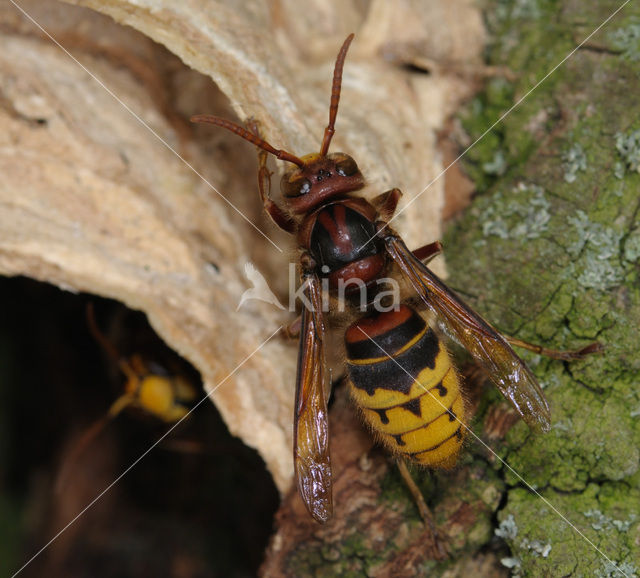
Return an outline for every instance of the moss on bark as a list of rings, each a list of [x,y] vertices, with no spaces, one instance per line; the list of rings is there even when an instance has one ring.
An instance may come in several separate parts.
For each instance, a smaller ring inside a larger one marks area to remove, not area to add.
[[[466,165],[481,193],[467,212],[448,232],[445,243],[452,285],[502,331],[552,347],[574,349],[597,339],[606,346],[606,353],[568,364],[524,354],[542,384],[552,407],[552,430],[545,436],[532,435],[521,422],[509,432],[502,458],[549,502],[527,489],[513,473],[498,464],[507,482],[507,503],[499,513],[500,535],[509,545],[513,554],[503,562],[524,576],[634,576],[640,573],[640,450],[640,395],[637,380],[640,359],[637,342],[640,317],[640,234],[638,211],[640,196],[640,6],[631,2],[539,86],[466,155]],[[490,64],[509,67],[516,79],[495,78],[469,108],[463,122],[474,140],[621,5],[621,1],[524,1],[488,3],[486,13],[493,40],[489,53]]]

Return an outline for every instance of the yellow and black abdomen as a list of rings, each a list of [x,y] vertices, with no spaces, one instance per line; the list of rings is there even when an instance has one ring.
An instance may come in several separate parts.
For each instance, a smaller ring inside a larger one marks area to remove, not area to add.
[[[377,433],[382,442],[391,450],[421,464],[434,467],[450,467],[454,464],[463,439],[465,418],[465,408],[458,376],[448,353],[434,332],[415,310],[403,305],[396,311],[383,312],[357,320],[347,330],[345,336],[350,394],[360,407],[367,422]]]

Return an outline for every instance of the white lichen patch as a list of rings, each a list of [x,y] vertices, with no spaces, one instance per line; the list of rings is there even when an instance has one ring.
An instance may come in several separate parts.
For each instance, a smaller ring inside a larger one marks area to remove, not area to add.
[[[571,148],[562,155],[564,174],[564,180],[568,183],[573,183],[577,178],[577,173],[586,171],[587,165],[587,159],[583,149],[580,144],[574,144]]]
[[[513,5],[513,9],[512,14],[513,18],[532,20],[533,19],[537,19],[541,17],[543,13],[538,0],[516,0]]]
[[[640,130],[636,130],[628,133],[615,133],[615,145],[618,152],[622,158],[627,168],[631,171],[636,172],[640,172]]]
[[[521,560],[516,557],[505,557],[500,560],[501,564],[515,572],[511,575],[515,577],[519,575],[518,569],[521,567]]]
[[[518,533],[518,528],[514,517],[511,513],[509,516],[500,523],[499,527],[494,530],[494,534],[499,537],[505,540],[512,540],[516,538]]]
[[[584,516],[590,519],[592,528],[597,531],[610,531],[615,530],[619,532],[627,532],[633,523],[635,523],[637,516],[633,513],[625,520],[618,520],[605,515],[598,509],[592,509],[584,512]]]
[[[547,558],[552,548],[551,543],[538,540],[530,540],[526,537],[521,539],[517,545],[521,550],[527,550],[536,557]],[[494,530],[495,535],[513,544],[518,535],[518,527],[514,517],[511,513],[500,523],[499,527]],[[511,556],[500,559],[502,565],[508,568],[512,571],[512,577],[516,577],[520,576],[522,562],[520,556]]]
[[[584,259],[584,267],[580,267],[581,271],[577,278],[578,284],[585,288],[591,288],[603,290],[619,285],[623,278],[623,274],[622,269],[608,261],[605,261],[589,256]]]
[[[567,270],[567,275],[577,279],[578,283],[583,287],[603,290],[618,285],[623,278],[624,271],[618,259],[619,247],[624,233],[597,222],[591,221],[585,212],[578,210],[575,215],[568,217],[567,222],[574,228],[575,234],[574,240],[566,247],[569,255],[578,259]]]
[[[628,262],[632,263],[637,262],[640,258],[640,230],[633,230],[627,238],[624,243],[624,249],[623,253],[624,259]]]
[[[570,216],[567,220],[569,224],[573,226],[577,235],[575,240],[567,249],[570,255],[577,256],[585,249],[596,249],[599,259],[607,259],[617,255],[619,248],[619,243],[622,237],[622,233],[611,228],[590,220],[588,216],[584,211],[578,210],[574,216]]]
[[[618,563],[614,563],[607,560],[602,561],[603,566],[594,574],[598,578],[637,578],[637,568],[633,564],[626,562]]]
[[[640,60],[640,23],[633,23],[628,26],[614,30],[609,36],[610,39],[614,47],[622,52],[622,56],[628,60],[635,61]]]
[[[525,538],[521,541],[520,546],[521,548],[530,550],[534,556],[539,556],[543,558],[547,558],[552,548],[551,544],[548,542],[544,542],[540,540],[531,540],[531,541]]]
[[[483,164],[482,168],[485,173],[489,175],[502,176],[506,172],[507,164],[505,156],[502,150],[496,150],[491,161]]]
[[[539,237],[547,230],[547,226],[551,216],[550,211],[551,205],[545,194],[545,190],[536,185],[521,183],[506,194],[498,191],[494,202],[482,215],[484,237],[497,236],[504,239],[534,239]]]

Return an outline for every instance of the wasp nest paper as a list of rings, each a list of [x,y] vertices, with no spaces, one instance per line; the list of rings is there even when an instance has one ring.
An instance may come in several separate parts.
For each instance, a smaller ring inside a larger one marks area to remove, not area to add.
[[[259,121],[266,137],[276,146],[299,155],[318,150],[327,117],[332,70],[336,54],[347,33],[357,33],[346,62],[337,131],[331,150],[345,150],[357,159],[374,195],[395,186],[404,190],[403,213],[393,224],[413,247],[439,238],[443,197],[442,163],[436,149],[436,133],[469,90],[469,79],[459,71],[478,62],[483,40],[481,20],[471,0],[441,2],[318,1],[245,2],[144,0],[134,1],[21,2],[0,7],[3,33],[0,37],[0,272],[6,276],[23,275],[65,288],[110,297],[145,312],[159,335],[201,372],[205,387],[233,433],[260,451],[281,491],[290,485],[296,345],[272,334],[296,315],[255,299],[236,309],[244,291],[250,287],[244,265],[252,263],[286,305],[290,262],[296,262],[295,246],[264,219],[256,190],[254,149],[233,135],[211,127],[193,127],[187,120],[194,113],[214,113],[244,121],[251,116]],[[441,63],[426,74],[418,70],[427,62]]]

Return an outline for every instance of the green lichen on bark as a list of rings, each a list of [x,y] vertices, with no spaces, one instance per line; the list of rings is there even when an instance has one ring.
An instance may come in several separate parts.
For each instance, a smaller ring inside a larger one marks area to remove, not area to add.
[[[638,495],[640,452],[640,392],[636,377],[640,368],[637,340],[640,317],[640,288],[638,277],[640,258],[640,175],[637,169],[636,131],[640,130],[640,32],[640,6],[632,2],[534,91],[466,156],[467,167],[481,193],[461,220],[448,231],[445,243],[452,285],[502,331],[556,348],[577,348],[597,339],[606,346],[606,353],[568,364],[523,354],[538,377],[552,406],[552,430],[545,436],[532,435],[522,423],[511,429],[500,455],[590,540],[592,545],[503,466],[501,470],[510,489],[499,520],[512,519],[518,530],[518,536],[507,540],[513,555],[504,562],[522,575],[640,575],[640,501]],[[489,53],[490,64],[508,67],[517,77],[512,82],[500,77],[490,81],[487,90],[470,105],[463,124],[475,139],[620,6],[621,2],[520,0],[488,3],[486,13],[493,40]],[[496,150],[501,156],[500,171],[494,171]]]
[[[625,483],[590,483],[582,492],[570,493],[546,491],[543,497],[567,518],[562,518],[547,504],[541,501],[535,510],[531,509],[529,492],[521,487],[510,491],[508,513],[502,512],[500,518],[501,522],[498,534],[508,542],[514,551],[513,564],[525,575],[582,576],[615,576],[615,565],[630,575],[637,571],[637,563],[632,560],[639,519],[635,513],[629,511],[629,501],[640,499],[638,488],[629,488],[628,481],[637,479],[631,478]],[[586,556],[584,546],[589,540],[590,555]],[[540,525],[541,517],[548,521]],[[570,524],[581,531],[581,536]],[[598,554],[595,548],[599,549],[603,554]]]

